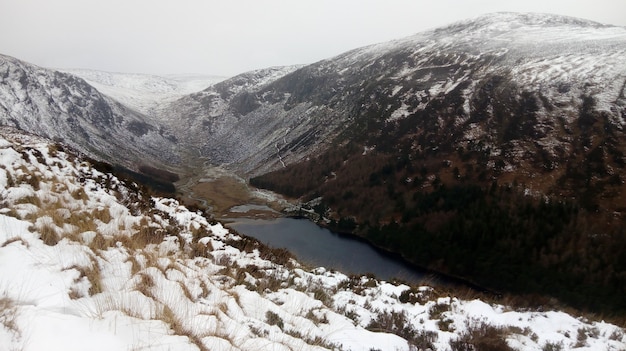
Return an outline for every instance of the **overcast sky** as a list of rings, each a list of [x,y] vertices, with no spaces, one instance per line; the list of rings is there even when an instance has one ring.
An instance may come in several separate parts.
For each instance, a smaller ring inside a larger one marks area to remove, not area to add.
[[[376,0],[98,0],[0,0],[0,52],[41,66],[57,68],[85,68],[117,72],[162,74],[175,73],[202,73],[229,76],[259,68],[315,62],[361,46],[400,38],[456,21],[492,12],[505,11],[554,13],[584,18],[607,24],[626,26],[626,0]]]

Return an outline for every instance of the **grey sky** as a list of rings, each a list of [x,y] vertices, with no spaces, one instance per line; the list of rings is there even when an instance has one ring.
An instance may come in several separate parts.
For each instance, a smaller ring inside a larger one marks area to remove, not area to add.
[[[588,19],[607,24],[626,26],[626,0],[419,0],[191,0],[0,0],[0,52],[42,66],[64,68],[88,68],[108,71],[163,74],[172,73],[203,73],[221,75],[232,75],[257,68],[315,62],[361,46],[404,37],[428,29],[486,13],[504,11],[555,13]]]

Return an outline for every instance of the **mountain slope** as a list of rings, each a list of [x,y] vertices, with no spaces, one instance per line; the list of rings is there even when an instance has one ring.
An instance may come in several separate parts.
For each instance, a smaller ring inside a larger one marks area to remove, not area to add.
[[[273,169],[282,164],[277,152],[279,145],[292,137],[294,129],[302,133],[306,133],[316,126],[313,122],[302,126],[302,117],[292,121],[279,102],[284,97],[275,97],[274,104],[261,104],[256,101],[255,91],[296,70],[299,67],[275,67],[245,73],[218,83],[201,92],[186,96],[164,107],[160,113],[163,117],[163,121],[179,135],[186,135],[189,149],[194,150],[207,162],[214,165],[230,165],[231,170],[248,171],[255,168]],[[180,115],[180,119],[167,117]],[[301,112],[305,112],[304,107]]]
[[[522,99],[532,100],[539,110],[533,111],[538,153],[556,154],[555,148],[571,148],[568,141],[558,141],[562,123],[566,129],[574,122],[584,96],[593,98],[596,104],[595,110],[607,112],[610,125],[621,130],[623,124],[625,68],[623,63],[625,28],[606,26],[582,20],[550,15],[501,13],[477,18],[396,41],[358,49],[299,69],[267,84],[250,85],[231,94],[221,94],[214,90],[187,97],[177,105],[190,122],[203,127],[197,129],[203,140],[220,139],[215,145],[227,144],[231,154],[215,157],[216,163],[231,163],[233,168],[246,173],[259,174],[302,159],[328,147],[328,142],[341,132],[370,140],[381,129],[390,128],[407,117],[421,114],[440,115],[432,133],[454,134],[454,140],[436,138],[428,143],[420,141],[422,149],[437,144],[464,144],[481,141],[494,152],[520,153],[523,146],[512,145],[503,150],[501,129],[516,129],[519,125],[505,126],[511,122],[496,120],[525,103]],[[235,142],[220,137],[225,131],[236,133]],[[506,105],[511,110],[499,112],[493,102]],[[205,152],[210,158],[215,147],[208,142]],[[242,138],[253,138],[250,144],[240,142]],[[223,89],[233,83],[222,82]]]
[[[0,307],[0,343],[9,349],[32,350],[252,350],[265,349],[288,350],[410,350],[430,348],[434,350],[463,349],[470,347],[496,347],[501,350],[539,350],[551,347],[575,347],[580,350],[617,350],[626,347],[623,329],[604,322],[592,322],[557,311],[515,311],[505,306],[443,295],[430,287],[415,287],[378,281],[367,277],[348,277],[340,273],[303,267],[282,250],[273,250],[228,230],[181,206],[173,199],[149,197],[135,187],[108,173],[103,173],[62,145],[12,129],[0,128]]]
[[[462,22],[394,42],[362,48],[304,68],[269,85],[262,93],[291,91],[285,107],[321,104],[340,112],[346,127],[319,156],[252,179],[250,183],[306,200],[322,197],[322,204],[316,207],[334,229],[356,233],[425,267],[468,278],[494,289],[551,295],[581,307],[621,313],[626,310],[623,300],[626,266],[621,250],[625,239],[626,188],[623,170],[626,165],[626,138],[624,134],[626,65],[626,29],[565,17],[534,14],[495,14]],[[602,299],[591,297],[604,294]]]
[[[459,23],[392,43],[386,43],[352,51],[336,58],[309,66],[272,84],[266,91],[293,91],[286,107],[312,103],[343,111],[346,126],[336,144],[351,143],[360,154],[364,148],[404,160],[424,160],[412,163],[416,168],[437,161],[449,160],[446,164],[468,178],[477,167],[485,179],[523,183],[530,191],[548,195],[579,196],[580,188],[572,184],[585,177],[596,183],[607,183],[609,189],[598,189],[602,196],[615,192],[610,186],[622,184],[617,170],[624,167],[626,146],[623,130],[626,113],[626,65],[623,59],[626,54],[626,29],[568,18],[544,15],[497,14]],[[584,174],[577,174],[583,163],[592,164],[602,163],[606,169],[590,169]],[[614,196],[618,208],[625,209],[626,205]]]
[[[0,124],[13,126],[28,132],[60,140],[95,157],[126,165],[135,164],[139,161],[154,165],[165,164],[175,165],[179,162],[175,147],[176,137],[138,113],[99,92],[83,80],[72,75],[35,66],[7,56],[0,56]]]

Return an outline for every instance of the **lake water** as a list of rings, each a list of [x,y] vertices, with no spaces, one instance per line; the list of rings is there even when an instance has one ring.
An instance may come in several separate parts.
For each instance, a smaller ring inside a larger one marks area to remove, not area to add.
[[[334,233],[329,230],[320,227],[307,219],[279,218],[270,220],[246,219],[239,219],[228,225],[240,233],[255,238],[271,247],[280,248],[285,248],[295,255],[301,262],[315,266],[321,266],[348,274],[360,274],[373,273],[378,279],[389,280],[395,277],[409,282],[416,283],[425,278],[425,274],[396,259],[377,250],[367,243],[345,236]]]

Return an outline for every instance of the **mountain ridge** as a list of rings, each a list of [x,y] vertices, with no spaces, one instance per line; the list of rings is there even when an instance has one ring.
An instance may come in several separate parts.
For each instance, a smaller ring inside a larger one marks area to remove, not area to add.
[[[554,92],[554,81],[570,79],[585,79],[590,72],[580,71],[584,67],[593,67],[594,55],[574,57],[581,50],[601,54],[606,72],[594,80],[596,85],[576,93],[596,95],[619,88],[608,84],[620,85],[625,81],[623,69],[610,71],[610,67],[617,68],[624,51],[601,52],[614,39],[618,49],[624,38],[624,29],[569,17],[541,14],[496,13],[477,17],[427,31],[406,38],[356,49],[310,65],[271,70],[279,74],[269,74],[270,69],[246,73],[218,84],[220,91],[199,93],[183,96],[181,101],[164,102],[160,107],[146,106],[129,98],[126,105],[145,114],[137,117],[144,123],[153,124],[171,138],[183,139],[188,129],[196,129],[198,137],[187,147],[179,148],[177,153],[192,147],[198,149],[202,162],[228,165],[237,172],[249,175],[258,175],[308,157],[307,146],[314,155],[328,146],[327,140],[331,140],[350,126],[362,111],[354,105],[362,88],[359,79],[371,79],[383,85],[397,102],[389,104],[395,109],[387,119],[395,120],[442,93],[448,94],[462,81],[468,81],[467,74],[475,74],[504,58],[510,62],[501,64],[518,66],[507,74],[519,84],[535,90],[547,87]],[[614,99],[601,98],[598,108],[609,110],[617,104],[625,93],[622,85],[621,93],[615,94]],[[470,97],[476,83],[471,83],[463,95],[465,115],[470,114]],[[233,141],[219,136],[229,132],[239,136],[235,140],[251,136],[255,139],[249,143]],[[310,100],[311,106],[301,105],[294,114],[288,111],[304,100]],[[537,66],[553,67],[542,76],[537,74]],[[187,128],[181,128],[178,119],[182,115],[186,117]],[[484,30],[501,32],[494,40]],[[392,76],[380,70],[385,66],[396,72]],[[598,79],[610,76],[618,79],[603,79],[609,83],[599,84]],[[570,47],[558,41],[569,41],[579,43]],[[347,106],[341,106],[340,99],[351,99]],[[229,153],[219,149],[222,144],[228,145]],[[440,75],[441,80],[420,72],[429,71],[431,75]],[[319,92],[315,96],[305,93],[312,89]],[[256,137],[250,128],[261,133],[263,137]],[[410,89],[410,83],[426,89]],[[265,81],[251,78],[265,75]],[[194,163],[195,156],[184,155]],[[352,75],[351,87],[345,85]],[[555,57],[560,57],[563,62],[555,62]],[[255,116],[243,119],[250,112]],[[328,128],[315,127],[326,123]],[[211,142],[216,135],[220,142]],[[301,120],[308,121],[303,129]],[[217,95],[219,100],[208,101]],[[267,119],[268,115],[282,116]],[[565,85],[555,90],[568,89]],[[624,123],[618,112],[619,123]],[[386,115],[388,111],[376,111]],[[455,66],[458,72],[450,71]]]
[[[81,78],[72,75],[51,70],[28,64],[8,56],[0,55],[0,66],[2,80],[0,82],[0,103],[3,112],[0,116],[3,125],[14,126],[28,132],[63,141],[73,147],[100,159],[113,160],[117,159],[119,163],[129,164],[138,160],[140,153],[145,161],[156,164],[177,163],[177,157],[174,153],[173,137],[138,113],[107,96],[103,95]]]

